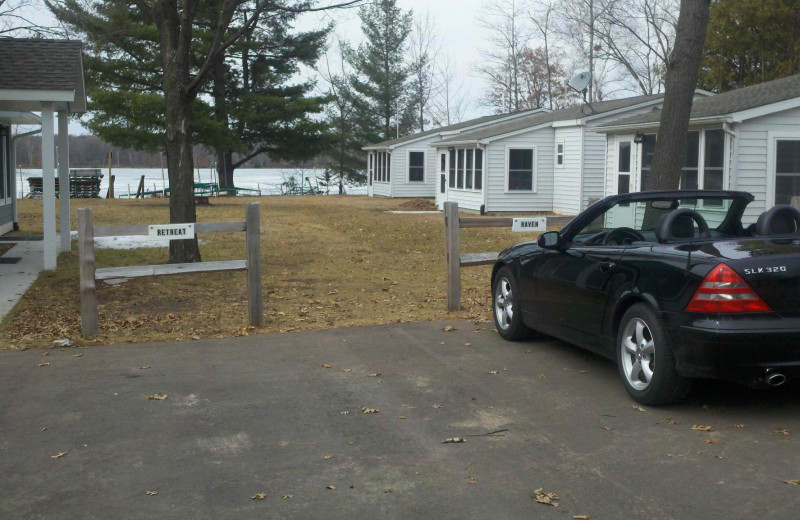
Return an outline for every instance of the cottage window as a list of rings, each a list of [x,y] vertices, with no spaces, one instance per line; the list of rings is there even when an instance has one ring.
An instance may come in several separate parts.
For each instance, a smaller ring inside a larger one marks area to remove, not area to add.
[[[776,141],[776,163],[775,204],[791,204],[793,197],[800,196],[800,140],[794,139],[780,139]]]
[[[534,149],[508,149],[508,191],[532,191],[534,183],[534,172],[533,163]]]
[[[686,156],[682,169],[680,185],[681,189],[690,190],[697,189],[699,184],[699,166],[700,132],[691,132],[687,135]]]
[[[465,185],[466,189],[473,189],[473,156],[474,150],[470,149],[466,149],[466,164]]]
[[[478,190],[482,189],[482,182],[483,160],[483,150],[479,149],[475,149],[475,164],[474,185],[474,189]]]
[[[457,152],[457,189],[463,189],[464,185],[464,149],[458,149]]]
[[[649,184],[649,179],[652,167],[652,163],[657,142],[657,138],[656,134],[649,134],[644,136],[644,140],[642,144],[641,167],[640,191],[647,191]]]
[[[449,151],[449,188],[455,188],[456,184],[456,153],[454,149]]]
[[[408,178],[409,182],[424,182],[425,178],[424,166],[425,160],[425,153],[420,151],[411,151],[409,154],[409,167]]]
[[[705,130],[704,178],[703,181],[704,189],[713,190],[719,190],[723,189],[724,168],[724,133],[722,129]],[[716,200],[708,199],[703,201],[705,206],[722,206],[723,200]]]
[[[618,194],[625,194],[630,192],[631,162],[632,142],[628,140],[618,142],[617,173],[618,171]]]
[[[562,142],[556,142],[556,166],[563,167],[564,163],[564,156],[565,144],[562,140]]]

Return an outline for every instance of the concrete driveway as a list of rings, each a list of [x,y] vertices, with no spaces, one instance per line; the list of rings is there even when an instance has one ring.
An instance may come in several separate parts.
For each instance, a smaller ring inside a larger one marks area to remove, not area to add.
[[[800,487],[782,481],[800,479],[800,392],[793,388],[757,392],[719,383],[700,384],[685,405],[640,411],[626,395],[611,362],[548,338],[524,344],[505,343],[492,330],[463,321],[393,325],[179,343],[68,349],[0,353],[0,518],[149,518],[478,519],[569,518],[582,514],[594,519],[798,518]],[[536,488],[559,495],[558,508],[537,503],[531,495]],[[692,425],[712,426],[712,432],[692,431]],[[165,400],[146,400],[157,392],[169,395]],[[466,438],[467,443],[442,443],[452,437]],[[363,414],[364,406],[380,412]],[[451,323],[456,331],[440,330]],[[250,498],[264,492],[264,500]]]

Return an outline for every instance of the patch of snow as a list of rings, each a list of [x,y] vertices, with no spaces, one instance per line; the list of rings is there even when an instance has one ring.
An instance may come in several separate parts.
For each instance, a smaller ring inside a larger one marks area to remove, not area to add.
[[[150,240],[148,236],[143,236],[124,236],[98,237],[94,239],[95,249],[109,249],[128,250],[142,248],[166,248],[170,245],[168,241],[158,241]],[[71,231],[71,237],[77,240],[77,231]],[[200,244],[205,243],[201,239]]]

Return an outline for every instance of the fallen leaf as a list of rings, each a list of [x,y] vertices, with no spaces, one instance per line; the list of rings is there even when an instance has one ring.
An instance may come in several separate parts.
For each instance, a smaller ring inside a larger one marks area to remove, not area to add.
[[[45,431],[49,428],[45,427],[44,427],[40,430],[43,431]]]
[[[471,342],[466,342],[465,341],[464,346],[471,346]]]
[[[553,492],[546,492],[541,488],[539,488],[534,491],[534,497],[537,503],[558,507],[558,502],[555,501],[559,499],[557,494]]]
[[[744,428],[747,427],[743,424],[736,424],[736,428]]]
[[[465,443],[467,439],[456,437],[452,437],[454,438],[448,438],[442,443]]]
[[[449,325],[441,329],[444,332],[451,332],[456,330],[455,326]]]
[[[283,499],[293,499],[293,495],[291,494],[285,494],[280,497]]]
[[[344,369],[344,372],[350,372],[353,370],[351,369],[347,368],[349,369]]]
[[[328,485],[327,484],[326,489],[330,490],[334,490],[337,488],[333,485]]]
[[[532,350],[530,349],[526,350],[525,349],[525,353],[532,353]]]
[[[140,366],[139,369],[144,370],[151,369],[151,366]]]
[[[698,431],[706,432],[710,432],[714,430],[713,429],[712,426],[694,425],[691,428],[691,430]]]
[[[670,419],[668,423],[668,424],[673,425],[677,425],[681,423],[679,421]]]
[[[632,408],[640,412],[646,412],[646,409],[638,405],[632,405]]]
[[[41,363],[37,365],[40,367],[45,367],[50,365],[50,363],[48,362],[44,363]]]
[[[719,439],[707,439],[704,441],[708,444],[717,444],[719,443]]]
[[[158,495],[158,491],[148,491],[150,490],[146,491],[146,495],[151,496],[153,496]]]
[[[332,458],[332,456],[328,455],[326,455],[321,458],[324,460],[328,460]]]
[[[542,373],[540,374],[538,374],[537,377],[539,379],[545,379],[547,377],[546,374]]]
[[[791,432],[789,430],[785,429],[778,429],[774,432],[777,434],[782,435],[790,435]]]
[[[488,372],[489,375],[497,375],[499,372],[497,370],[493,370]]]
[[[50,354],[49,352],[45,352],[41,354],[39,354],[43,357],[49,356]]]
[[[168,395],[168,394],[155,393],[155,394],[147,396],[145,396],[146,399],[151,400],[163,400],[167,399]]]
[[[435,404],[431,406],[433,407],[431,408],[437,409],[442,407],[444,406],[439,404]]]
[[[63,457],[63,456],[67,455],[68,452],[60,452],[54,455],[51,455],[51,458],[55,459]]]
[[[263,500],[265,499],[267,495],[264,493],[257,493],[250,498],[258,500]]]
[[[588,370],[580,370],[579,373],[582,374],[587,374],[588,372]]]
[[[379,377],[383,374],[379,373],[371,373],[373,374],[368,374],[367,378],[368,377]]]
[[[478,478],[474,477],[470,477],[467,482],[469,483],[467,484],[477,484],[478,482]]]
[[[604,426],[601,428],[606,431],[611,431],[613,428],[612,427]]]
[[[406,419],[406,416],[399,416],[398,419]]]
[[[589,515],[574,515],[571,517],[575,520],[589,520]]]
[[[201,338],[201,337],[197,335],[193,335],[191,336],[193,340],[200,340]]]
[[[341,410],[340,415],[346,415],[350,413],[349,411],[342,411]]]
[[[392,493],[393,491],[393,489],[391,488],[387,488],[389,489],[384,490],[384,493]]]
[[[361,412],[362,410],[362,414],[370,414],[379,413],[379,409],[370,408],[366,407],[362,407]]]
[[[331,368],[331,365],[327,363],[323,363],[321,366],[323,367],[321,368]]]
[[[800,480],[783,480],[781,481],[789,485],[798,486],[800,485]]]
[[[83,357],[84,354],[74,354],[73,357]]]
[[[443,341],[438,344],[442,345],[445,345],[445,342]]]

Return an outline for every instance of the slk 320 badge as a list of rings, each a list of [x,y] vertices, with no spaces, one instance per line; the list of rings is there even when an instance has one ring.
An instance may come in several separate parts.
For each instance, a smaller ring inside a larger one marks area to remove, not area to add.
[[[744,274],[748,275],[770,273],[787,272],[787,266],[774,266],[772,267],[748,268],[744,268]]]

